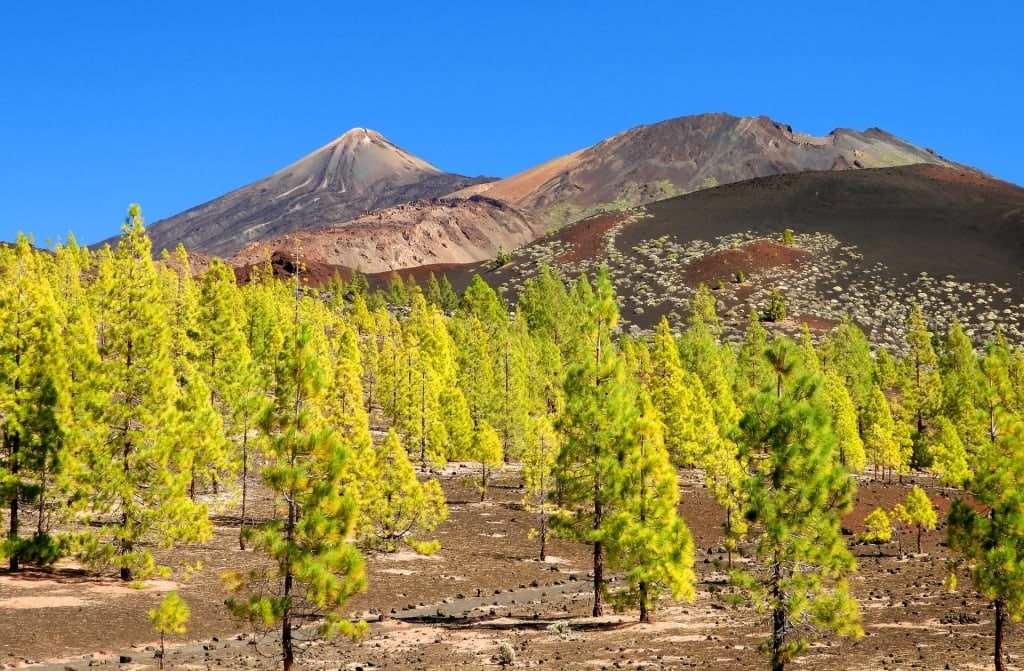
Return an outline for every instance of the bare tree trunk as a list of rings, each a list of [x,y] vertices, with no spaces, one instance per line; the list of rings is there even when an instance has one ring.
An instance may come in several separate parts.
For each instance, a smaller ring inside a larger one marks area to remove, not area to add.
[[[640,616],[639,621],[642,623],[650,623],[650,612],[648,606],[648,593],[649,589],[648,584],[644,581],[640,581],[638,587]]]
[[[19,476],[19,436],[15,434],[5,436],[9,449],[9,461],[8,468],[15,482],[14,489],[10,499],[10,513],[8,538],[11,544],[9,563],[9,569],[13,572],[20,570],[20,564],[19,555],[16,544],[18,540],[20,523],[19,514],[20,487]]]
[[[547,513],[542,504],[540,519],[540,529],[539,533],[540,537],[540,561],[542,562],[546,561],[547,522]]]
[[[289,602],[293,587],[293,577],[290,562],[285,571],[283,596],[285,603],[282,619],[282,650],[284,671],[292,671],[294,663],[294,653],[290,620],[291,610]],[[286,531],[287,541],[291,542],[293,538],[296,519],[296,514],[294,500],[294,491],[288,502],[288,515]]]
[[[244,535],[246,520],[246,511],[248,491],[247,485],[248,465],[247,442],[248,444],[248,428],[246,424],[242,439],[242,482],[241,505],[239,540],[239,547],[243,552],[246,548]]]
[[[994,655],[995,671],[1004,671],[1003,639],[1005,619],[1006,603],[1004,599],[999,598],[995,600],[995,632]]]
[[[599,617],[604,615],[604,608],[602,599],[603,586],[604,550],[602,542],[596,541],[594,544],[594,551],[593,555],[594,565],[594,604],[592,614],[593,617]]]
[[[781,586],[782,578],[781,564],[776,560],[771,590],[774,603],[772,612],[771,671],[784,671],[785,661],[782,652],[786,630],[786,614],[783,602],[784,597]]]

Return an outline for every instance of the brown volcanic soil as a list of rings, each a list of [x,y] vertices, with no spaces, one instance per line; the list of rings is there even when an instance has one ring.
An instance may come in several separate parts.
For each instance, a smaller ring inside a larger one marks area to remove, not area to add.
[[[228,263],[238,268],[260,263],[268,253],[294,254],[297,248],[304,263],[360,269],[366,274],[381,273],[426,265],[475,263],[495,258],[502,250],[512,250],[528,244],[544,233],[544,226],[534,217],[502,202],[481,196],[473,196],[466,199],[423,200],[369,212],[340,224],[316,230],[302,231],[249,244],[232,257]]]
[[[308,647],[297,668],[392,669],[498,668],[494,657],[502,640],[516,647],[518,668],[599,669],[763,668],[767,662],[755,649],[769,627],[764,618],[748,608],[728,605],[722,594],[731,591],[724,582],[720,507],[710,499],[695,473],[683,473],[681,511],[693,533],[697,550],[698,596],[693,604],[664,603],[652,625],[638,625],[635,613],[589,619],[589,547],[560,540],[551,544],[548,563],[535,560],[536,542],[527,538],[534,519],[521,508],[518,474],[503,473],[485,503],[478,503],[466,469],[454,466],[442,477],[453,514],[437,533],[445,546],[435,557],[421,558],[406,554],[368,556],[369,589],[347,604],[350,614],[376,620],[382,611],[388,619],[372,623],[367,637],[359,643],[343,641]],[[101,664],[117,665],[120,654],[132,658],[121,669],[156,669],[156,636],[150,632],[144,611],[155,606],[166,589],[177,587],[193,608],[188,634],[170,638],[170,668],[279,669],[272,638],[249,646],[244,628],[226,617],[216,573],[259,561],[252,553],[236,550],[237,519],[227,515],[217,518],[216,538],[207,546],[174,552],[168,559],[203,560],[204,570],[189,582],[150,581],[141,589],[130,589],[111,579],[71,568],[0,575],[0,665],[57,671]],[[848,537],[861,568],[851,582],[862,609],[866,637],[858,641],[831,638],[811,648],[798,665],[811,669],[985,668],[991,664],[992,612],[963,581],[961,592],[949,593],[942,586],[948,554],[941,530],[924,534],[923,555],[898,556],[896,542],[881,546],[860,545]],[[877,506],[889,509],[905,497],[909,486],[862,480],[855,511],[844,520],[844,526],[860,534],[865,515]],[[918,477],[943,515],[950,505],[947,493],[928,479]],[[1007,652],[1015,659],[1024,654],[1024,644],[1013,625],[1008,635]],[[546,630],[554,623],[567,623],[570,632],[564,639]],[[906,531],[903,547],[913,549],[913,532]]]
[[[797,269],[812,257],[810,253],[794,246],[789,246],[769,240],[756,240],[731,249],[707,255],[691,265],[687,270],[686,277],[692,285],[702,283],[709,287],[719,281],[728,282],[733,281],[738,271],[748,275],[776,268],[784,268]]]

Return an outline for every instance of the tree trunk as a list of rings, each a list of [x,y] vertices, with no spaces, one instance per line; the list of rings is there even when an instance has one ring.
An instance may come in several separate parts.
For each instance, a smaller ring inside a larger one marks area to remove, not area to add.
[[[594,604],[592,614],[593,617],[599,617],[604,615],[604,608],[602,598],[603,586],[604,550],[602,541],[595,541],[594,546],[593,560],[594,562]]]
[[[123,538],[118,549],[118,554],[122,556],[129,554],[133,546],[131,541]],[[122,581],[129,582],[132,580],[132,571],[130,567],[124,565],[120,567],[119,576]],[[122,513],[121,528],[127,528],[128,524],[128,518],[127,513]]]
[[[917,530],[917,553],[922,555],[922,526],[918,525]]]
[[[1004,671],[1003,640],[1003,634],[1005,618],[1006,603],[1004,599],[1000,598],[995,600],[995,631],[994,654],[995,671]]]
[[[18,539],[20,522],[19,517],[20,482],[18,482],[19,464],[19,438],[16,434],[7,436],[10,457],[8,467],[10,473],[15,481],[15,487],[10,499],[9,540],[11,544],[9,563],[9,569],[13,572],[20,570],[19,556],[16,544]]]
[[[639,621],[642,623],[650,623],[650,614],[648,606],[648,593],[649,589],[647,583],[644,581],[640,581],[638,585],[638,591],[640,615]]]
[[[603,543],[599,540],[594,542],[593,558],[594,588],[594,603],[592,617],[602,617],[604,613],[602,598],[603,587],[604,551]],[[594,515],[593,530],[597,532],[603,520],[603,502],[601,492],[601,483],[599,478],[594,479]]]
[[[784,671],[785,661],[782,651],[786,632],[786,615],[781,583],[782,579],[782,571],[781,564],[776,561],[772,583],[771,592],[773,601],[772,614],[771,671]]]
[[[283,596],[285,605],[282,616],[282,650],[284,671],[292,671],[294,663],[294,653],[290,620],[291,610],[290,599],[293,587],[293,577],[290,562],[288,562],[285,570]],[[288,503],[288,515],[286,525],[286,537],[288,544],[294,540],[294,531],[296,520],[296,514],[293,491]]]
[[[546,559],[547,522],[547,515],[546,510],[543,509],[543,503],[540,518],[540,561],[545,563]]]
[[[246,550],[244,534],[246,519],[247,489],[248,460],[247,455],[247,426],[244,426],[245,431],[242,438],[242,481],[241,504],[239,539],[239,546],[242,551]]]

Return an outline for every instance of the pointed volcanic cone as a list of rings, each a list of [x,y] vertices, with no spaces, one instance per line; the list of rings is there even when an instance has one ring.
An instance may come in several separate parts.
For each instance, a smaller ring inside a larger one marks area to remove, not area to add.
[[[155,224],[149,228],[155,253],[182,244],[191,252],[229,257],[249,242],[268,239],[296,231],[325,228],[375,209],[424,198],[434,198],[487,179],[465,177],[445,172],[400,148],[375,131],[356,127],[323,147],[270,176]]]

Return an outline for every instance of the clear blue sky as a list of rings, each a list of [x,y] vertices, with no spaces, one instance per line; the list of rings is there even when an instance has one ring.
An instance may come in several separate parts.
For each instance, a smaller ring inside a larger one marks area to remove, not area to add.
[[[141,202],[147,222],[155,222],[272,173],[357,125],[378,130],[398,145],[448,171],[504,177],[634,126],[703,111],[767,116],[805,132],[824,134],[836,127],[878,127],[1004,179],[1023,185],[1024,57],[1020,48],[1024,14],[1015,2],[838,2],[578,1],[516,2],[266,2],[258,1],[99,2],[9,0],[0,4],[0,240],[12,240],[18,230],[33,234],[38,245],[72,232],[86,244],[117,234],[129,202]]]

